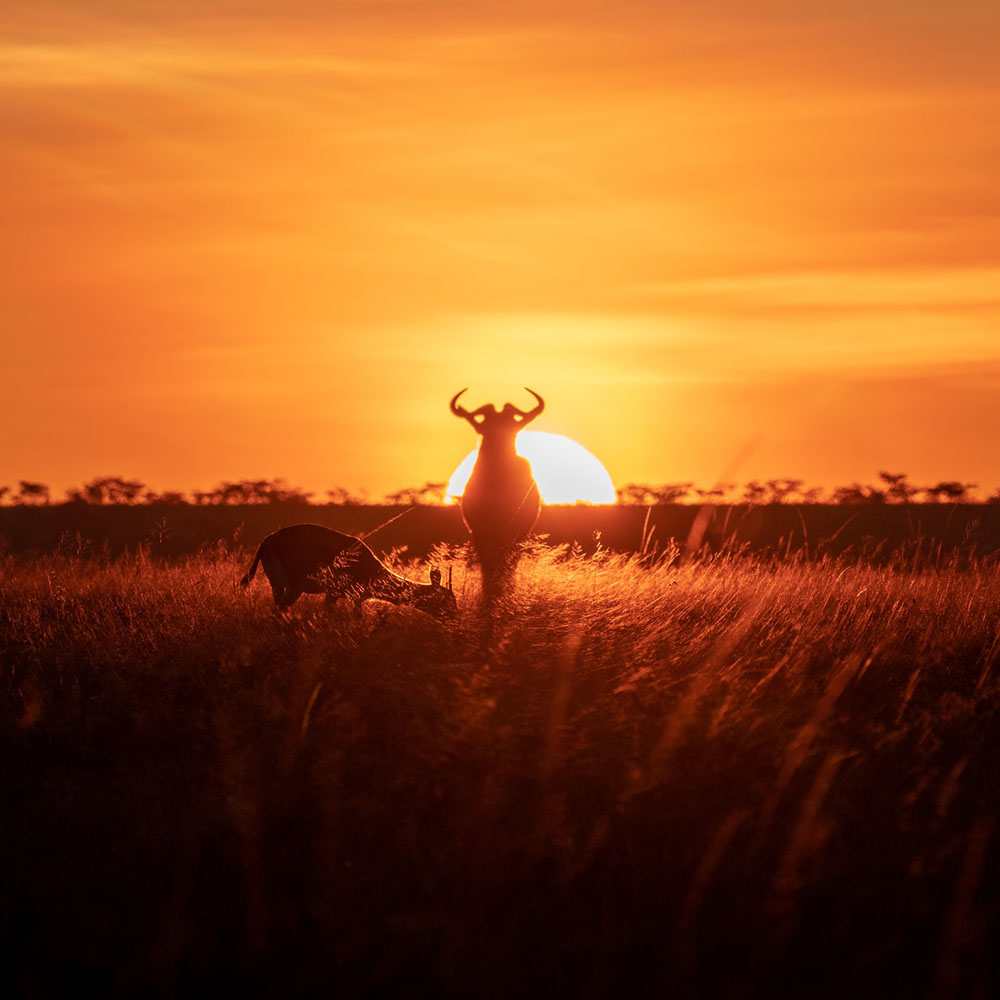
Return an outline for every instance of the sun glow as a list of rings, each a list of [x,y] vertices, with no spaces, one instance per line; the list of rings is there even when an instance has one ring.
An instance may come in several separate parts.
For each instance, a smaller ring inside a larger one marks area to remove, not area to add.
[[[607,471],[596,457],[575,441],[562,435],[539,431],[523,431],[517,436],[516,451],[530,462],[543,502],[549,504],[583,503],[600,504],[614,503],[616,499],[615,488]],[[450,502],[462,496],[479,450],[474,448],[462,461],[454,471],[447,485],[446,496]]]

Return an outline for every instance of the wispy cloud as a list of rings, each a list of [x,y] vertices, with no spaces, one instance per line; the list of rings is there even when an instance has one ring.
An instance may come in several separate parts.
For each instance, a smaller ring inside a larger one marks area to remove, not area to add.
[[[763,309],[777,312],[788,309],[822,312],[841,310],[873,311],[880,309],[912,310],[917,309],[942,310],[970,308],[1000,308],[1000,269],[994,268],[951,268],[798,272],[794,271],[673,281],[626,286],[619,290],[624,297],[635,297],[647,303],[655,301],[683,308],[687,306],[724,314],[736,309]]]

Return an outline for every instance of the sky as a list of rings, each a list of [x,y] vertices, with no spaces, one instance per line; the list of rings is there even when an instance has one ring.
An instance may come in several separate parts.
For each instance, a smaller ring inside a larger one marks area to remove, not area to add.
[[[924,483],[953,478],[1000,487],[1000,6],[990,0],[567,2],[236,0],[7,0],[0,46],[0,352],[0,388],[7,408],[0,454],[0,485],[38,479],[59,491],[101,475],[127,475],[161,489],[207,488],[225,479],[279,477],[317,492],[336,486],[378,494],[447,477],[475,442],[468,424],[449,415],[448,399],[465,386],[467,403],[532,405],[528,385],[548,404],[533,428],[569,436],[598,456],[616,483],[796,477],[819,486],[874,480],[882,468]]]

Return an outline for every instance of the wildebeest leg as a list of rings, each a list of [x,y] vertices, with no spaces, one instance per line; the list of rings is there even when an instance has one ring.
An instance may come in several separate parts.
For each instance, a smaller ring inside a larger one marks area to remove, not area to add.
[[[290,588],[290,580],[280,560],[272,552],[264,552],[261,556],[261,563],[270,584],[274,601],[277,607],[281,609],[288,606],[298,595],[287,599]]]
[[[302,587],[296,587],[290,586],[285,589],[280,601],[276,597],[276,603],[279,609],[283,611],[287,609],[300,597],[303,592]]]
[[[482,580],[482,597],[484,605],[493,606],[511,589],[515,560],[511,551],[505,548],[500,548],[483,554],[480,560],[480,565]]]
[[[355,626],[360,629],[364,622],[363,611],[365,596],[364,594],[353,594],[350,604],[352,615],[352,620]]]
[[[346,598],[353,604],[354,596],[351,590],[351,580],[344,573],[333,568],[328,568],[319,575],[317,582],[321,583],[325,594],[324,607],[328,612],[332,612],[338,603]]]

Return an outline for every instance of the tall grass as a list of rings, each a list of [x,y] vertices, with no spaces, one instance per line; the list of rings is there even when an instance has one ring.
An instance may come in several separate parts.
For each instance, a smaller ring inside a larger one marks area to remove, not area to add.
[[[410,609],[369,602],[360,614],[304,597],[287,617],[274,614],[268,589],[236,590],[246,560],[218,552],[167,565],[140,554],[107,561],[58,555],[2,563],[0,657],[5,713],[3,778],[6,977],[15,991],[45,995],[90,985],[108,993],[181,993],[205,981],[258,987],[273,995],[404,993],[408,995],[838,995],[888,991],[937,996],[987,994],[998,973],[990,943],[998,929],[1000,571],[993,564],[928,570],[731,556],[689,562],[539,548],[524,556],[511,598],[487,621],[479,615],[476,575],[455,564],[460,617],[442,624]],[[426,579],[425,566],[399,566]]]

